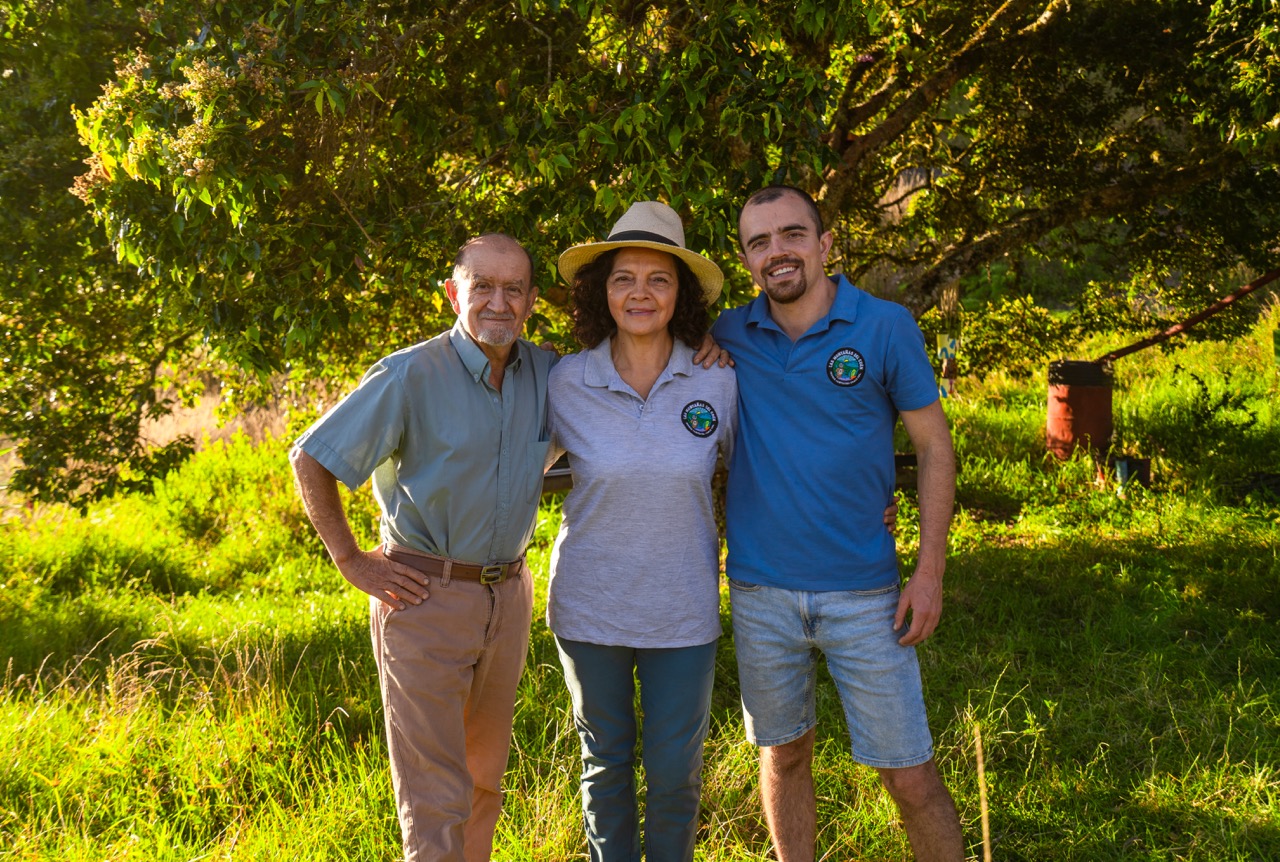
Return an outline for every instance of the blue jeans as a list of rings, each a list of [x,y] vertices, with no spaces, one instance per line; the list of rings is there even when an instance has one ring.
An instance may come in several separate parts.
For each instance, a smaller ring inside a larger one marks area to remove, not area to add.
[[[635,679],[639,680],[642,717],[643,763],[648,786],[645,796],[645,850],[648,862],[686,862],[693,859],[699,811],[704,742],[707,734],[717,643],[670,649],[643,649],[592,644],[556,638],[573,706],[575,723],[581,740],[583,766],[581,788],[586,836],[592,862],[638,862],[641,857],[640,830],[635,786],[637,719],[634,703]]]
[[[876,590],[816,592],[790,590],[730,580],[733,627],[747,737],[758,746],[778,746],[800,738],[816,725],[815,688],[818,653],[822,653],[841,697],[855,761],[877,768],[904,768],[918,765],[932,758],[932,746],[915,649],[896,643],[901,634],[892,628],[900,593],[897,584]]]

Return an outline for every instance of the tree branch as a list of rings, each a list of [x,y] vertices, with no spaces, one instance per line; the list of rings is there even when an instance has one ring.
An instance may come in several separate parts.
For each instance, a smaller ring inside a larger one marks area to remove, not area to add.
[[[1102,364],[1110,363],[1118,359],[1167,340],[1185,331],[1193,326],[1233,304],[1254,291],[1280,278],[1280,269],[1273,269],[1215,302],[1208,307],[1175,325],[1161,332],[1119,349],[1110,352],[1092,361]]]
[[[1006,0],[944,66],[917,86],[885,118],[876,128],[863,135],[846,134],[845,140],[833,142],[841,154],[841,165],[827,176],[825,194],[821,203],[824,217],[829,217],[845,209],[857,180],[858,169],[865,160],[899,138],[928,110],[947,95],[957,83],[977,70],[993,48],[1009,38],[1005,35],[1014,20],[1025,14],[1028,8],[1043,0]],[[1065,0],[1051,0],[1035,23],[1016,33],[1017,37],[1040,32],[1066,4]]]
[[[1234,149],[1224,148],[1192,164],[1185,164],[1129,177],[1101,188],[1087,190],[1074,197],[1038,209],[1030,210],[972,240],[959,241],[948,246],[933,265],[918,277],[907,282],[903,291],[913,298],[911,305],[921,310],[933,304],[940,289],[945,285],[1004,255],[1012,248],[1032,243],[1052,230],[1084,219],[1115,216],[1148,203],[1156,197],[1168,199],[1208,180],[1217,178],[1243,162],[1243,157]]]
[[[880,88],[863,102],[857,105],[850,105],[851,97],[870,72],[884,57],[883,52],[875,52],[858,59],[851,69],[842,90],[840,105],[835,114],[829,139],[832,146],[838,149],[842,147],[853,129],[880,111],[892,97],[905,86],[904,75],[905,70],[901,63],[896,62]]]

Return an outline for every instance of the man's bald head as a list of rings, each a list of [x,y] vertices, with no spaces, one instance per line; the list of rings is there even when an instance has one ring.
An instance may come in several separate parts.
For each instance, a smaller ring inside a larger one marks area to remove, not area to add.
[[[535,262],[531,253],[520,243],[509,235],[495,232],[481,235],[467,240],[458,250],[455,256],[453,275],[454,281],[462,281],[468,277],[470,264],[473,257],[487,251],[504,254],[518,251],[525,256],[529,266],[528,281],[532,286],[535,269]]]

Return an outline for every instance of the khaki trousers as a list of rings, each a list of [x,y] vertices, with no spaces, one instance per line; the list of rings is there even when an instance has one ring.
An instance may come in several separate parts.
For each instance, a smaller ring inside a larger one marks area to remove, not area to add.
[[[495,585],[431,577],[429,599],[396,611],[376,599],[371,599],[371,633],[381,688],[393,782],[406,862],[488,862],[501,802],[501,779],[507,765],[517,687],[527,654],[532,610],[532,582],[523,561],[518,575]]]

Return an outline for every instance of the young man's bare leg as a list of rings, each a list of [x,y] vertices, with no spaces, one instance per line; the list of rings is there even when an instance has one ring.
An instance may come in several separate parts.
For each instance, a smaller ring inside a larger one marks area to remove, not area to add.
[[[816,807],[812,771],[812,763],[815,731],[811,730],[801,738],[779,746],[761,747],[761,791],[763,807],[778,862],[813,862],[816,838]]]
[[[898,807],[916,860],[920,862],[963,862],[966,853],[957,812],[953,801],[938,772],[934,760],[929,761],[918,766],[898,769],[878,769],[881,780]]]

